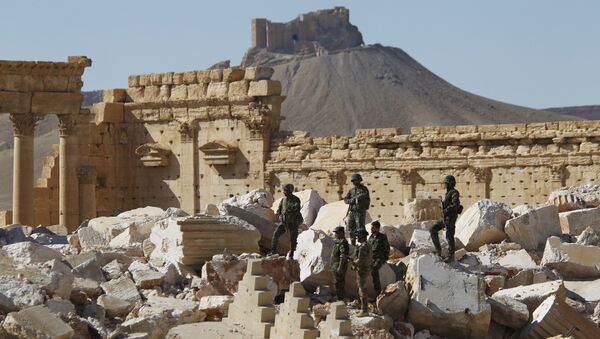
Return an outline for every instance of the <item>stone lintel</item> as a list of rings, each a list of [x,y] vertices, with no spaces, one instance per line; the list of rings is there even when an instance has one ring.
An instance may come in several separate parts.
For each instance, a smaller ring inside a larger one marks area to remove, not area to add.
[[[31,105],[31,110],[33,113],[44,114],[78,114],[81,109],[81,105],[83,101],[83,95],[79,93],[49,92],[35,92],[33,95]]]
[[[5,91],[0,91],[0,113],[10,113],[14,114],[29,113],[31,110],[31,100],[32,94],[30,93],[11,92]]]

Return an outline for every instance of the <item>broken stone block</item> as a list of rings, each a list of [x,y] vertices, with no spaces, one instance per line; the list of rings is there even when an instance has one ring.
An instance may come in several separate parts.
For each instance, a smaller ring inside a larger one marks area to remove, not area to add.
[[[165,274],[160,272],[156,271],[147,264],[142,263],[139,261],[134,261],[129,267],[128,269],[131,273],[133,279],[138,287],[144,289],[151,289],[157,286],[161,286],[164,282]]]
[[[435,253],[435,248],[431,239],[429,231],[417,229],[412,232],[412,236],[408,246],[411,253],[422,254]],[[447,248],[447,242],[444,236],[440,235],[440,243],[443,249]]]
[[[377,298],[377,309],[389,316],[394,320],[403,320],[407,311],[410,298],[402,280],[395,283],[387,285],[382,293]]]
[[[274,198],[270,192],[262,188],[253,190],[246,194],[232,197],[223,201],[222,204],[238,207],[271,221],[276,221],[275,214],[271,209],[274,202]]]
[[[402,232],[396,227],[387,225],[382,225],[380,229],[381,233],[385,234],[391,247],[399,251],[403,252],[407,251],[407,246],[406,241],[408,239],[404,239]],[[392,256],[390,252],[390,259]]]
[[[515,218],[524,214],[526,214],[534,210],[535,208],[527,204],[522,204],[524,205],[518,205],[513,208],[512,209],[512,213],[511,218]]]
[[[461,215],[456,224],[456,237],[459,238],[467,250],[472,251],[476,251],[481,245],[500,242],[506,238],[504,231],[504,226],[507,220],[511,219],[511,209],[505,204],[486,199],[478,201],[470,207]]]
[[[415,199],[405,204],[403,208],[403,215],[402,222],[405,224],[410,224],[419,222],[423,221],[434,220],[441,218],[442,214],[441,203],[440,199],[431,198],[427,199],[423,198],[415,198]]]
[[[169,330],[169,326],[166,320],[161,317],[136,317],[128,319],[120,325],[121,331],[127,334],[127,338],[154,339],[165,338],[165,333]]]
[[[70,313],[75,313],[75,307],[72,302],[68,300],[58,299],[48,299],[45,304],[48,309],[53,313],[58,315],[62,317],[66,316]]]
[[[310,316],[308,308],[311,300],[306,296],[305,290],[299,282],[295,282],[290,286],[290,290],[285,295],[284,302],[280,305],[279,312],[275,320],[274,325],[271,330],[270,337],[275,338],[283,338],[290,339],[299,338],[310,339],[318,337],[319,332],[314,326],[314,319]]]
[[[318,286],[325,285],[332,285],[333,281],[333,276],[330,270],[330,263],[334,242],[332,238],[321,231],[312,228],[301,233],[298,238],[298,243],[294,258],[298,262],[300,269],[300,280],[307,291],[314,292]]]
[[[247,80],[253,81],[264,80],[269,80],[274,72],[273,68],[269,67],[246,67],[245,70],[244,79]]]
[[[487,333],[491,317],[491,310],[485,299],[485,283],[481,277],[455,270],[442,262],[436,256],[429,254],[419,256],[410,260],[406,276],[406,283],[411,295],[407,320],[419,329],[428,329],[433,333],[443,336],[447,336],[467,338],[483,338]]]
[[[330,339],[339,338],[353,338],[351,322],[347,311],[346,304],[342,301],[336,301],[338,302],[331,303],[329,307],[329,312],[325,320],[320,325],[320,338]]]
[[[575,209],[588,207],[588,208],[600,206],[600,185],[588,184],[587,185],[577,186],[563,187],[553,192],[549,196],[549,202],[553,203],[560,207],[569,207],[571,204],[570,208],[561,209],[561,212]]]
[[[77,230],[77,234],[80,246],[81,246],[82,250],[87,250],[104,247],[108,246],[109,241],[103,234],[88,226],[89,227],[83,227]]]
[[[544,300],[533,312],[530,324],[522,330],[520,334],[521,338],[546,338],[559,335],[568,334],[572,337],[577,338],[600,338],[600,328],[580,314],[555,295],[551,295]]]
[[[551,269],[555,269],[567,279],[588,278],[600,278],[600,266],[597,265],[600,261],[600,247],[594,246],[589,246],[573,243],[561,243],[560,238],[556,237],[551,237],[547,240],[541,264]]]
[[[553,205],[548,205],[537,208],[530,212],[507,221],[505,227],[505,232],[513,242],[520,244],[525,250],[536,250],[544,245],[548,237],[553,236],[557,236],[561,234],[560,224],[559,220],[557,207]]]
[[[124,271],[123,265],[118,262],[116,259],[103,266],[101,270],[106,278],[106,279],[110,280],[115,279],[121,276]]]
[[[60,339],[69,339],[74,333],[73,329],[56,315],[51,312],[47,307],[41,305],[24,309],[18,312],[9,313],[4,321],[2,326],[9,334],[20,338],[37,338]]]
[[[350,239],[349,231],[346,225],[346,218],[348,209],[348,205],[342,200],[324,205],[320,208],[316,218],[310,229],[320,230],[328,234],[332,234],[333,229],[338,226],[342,226],[346,227],[346,237]],[[372,221],[370,214],[369,214],[367,210],[366,214],[365,223],[368,223]]]
[[[100,282],[106,281],[104,275],[100,266],[95,258],[86,261],[73,268],[73,272],[77,277],[81,278],[94,280]]]
[[[114,297],[107,295],[102,295],[98,298],[97,303],[102,306],[105,310],[107,315],[112,318],[117,317],[123,317],[127,315],[133,308],[134,304],[131,302]]]
[[[504,326],[516,329],[520,329],[528,323],[530,313],[527,307],[524,303],[508,297],[498,297],[494,298],[492,297],[487,300],[491,307],[492,313],[492,320]]]
[[[249,96],[276,96],[281,94],[281,84],[279,81],[269,80],[259,80],[257,81],[251,81],[248,93]]]
[[[100,284],[103,291],[109,296],[115,297],[129,302],[134,303],[142,299],[134,282],[126,276],[120,276],[122,277]]]
[[[500,275],[485,275],[484,278],[486,285],[486,294],[489,296],[493,294],[504,287],[506,279],[504,276]]]
[[[537,267],[536,263],[526,250],[520,249],[522,250],[509,250],[504,252],[496,251],[490,251],[476,252],[475,254],[481,265],[489,269],[496,267],[501,267],[510,270],[517,270],[532,269]]]
[[[171,327],[177,325],[204,321],[206,314],[199,309],[199,303],[195,301],[183,300],[172,298],[154,296],[150,296],[138,311],[138,316],[148,318],[153,318],[158,317],[166,320],[170,328]]]
[[[431,220],[429,221],[425,221],[408,224],[404,224],[395,226],[394,227],[398,229],[402,235],[402,238],[408,243],[412,237],[415,230],[422,230],[429,231],[431,227],[435,222],[435,220]]]
[[[492,298],[498,299],[503,298],[511,298],[521,302],[527,305],[529,311],[532,312],[537,308],[542,301],[551,295],[556,295],[559,299],[564,301],[566,297],[566,290],[563,281],[557,280],[559,281],[552,281],[548,282],[516,287],[508,289],[504,289],[497,292],[492,295]]]
[[[589,281],[564,281],[565,287],[569,293],[574,295],[588,303],[591,303],[600,301],[600,279]]]
[[[221,318],[227,315],[227,311],[230,303],[233,302],[233,296],[204,296],[199,299],[199,309],[207,315],[207,316]]]
[[[207,204],[204,210],[204,214],[206,215],[215,216],[221,215],[220,214],[218,207],[214,204]]]
[[[255,253],[259,251],[258,242],[261,236],[259,232],[255,227],[240,219],[232,216],[218,216],[218,217],[198,215],[194,217],[168,219],[155,225],[150,236],[151,241],[155,244],[156,248],[151,254],[150,259],[158,259],[173,263],[180,263],[199,270],[205,262],[211,260],[212,256],[226,251],[233,254],[250,253]]]
[[[29,241],[22,242],[3,246],[1,250],[9,256],[14,262],[24,264],[30,264],[43,263],[53,259],[62,260],[63,256],[60,252],[51,249],[44,245]]]
[[[358,317],[351,314],[350,318],[351,322],[352,332],[359,338],[388,338],[392,339],[393,337],[389,332],[393,325],[393,322],[391,318],[387,316],[371,315],[363,317]]]
[[[592,246],[600,246],[600,235],[591,227],[587,227],[577,238],[577,244]]]
[[[3,308],[8,311],[13,310],[13,305],[18,308],[38,305],[44,303],[44,297],[39,286],[22,281],[14,278],[6,277],[0,277],[0,293],[4,302],[2,302]]]
[[[324,200],[320,196],[317,191],[309,189],[293,193],[300,199],[301,203],[301,213],[304,221],[303,222],[306,226],[310,227],[315,221],[319,211],[322,206],[326,204]],[[278,198],[280,199],[275,200],[271,208],[275,213],[277,210],[280,202],[283,198]]]
[[[592,227],[596,232],[600,232],[600,208],[590,208],[586,209],[582,209],[560,213],[559,217],[562,233],[574,235],[579,235],[588,227]]]

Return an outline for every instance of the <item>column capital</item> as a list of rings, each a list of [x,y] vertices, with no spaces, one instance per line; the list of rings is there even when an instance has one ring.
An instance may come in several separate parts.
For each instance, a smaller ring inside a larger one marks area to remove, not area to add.
[[[178,131],[180,134],[182,143],[183,142],[192,142],[194,141],[197,129],[194,123],[190,122],[182,122],[178,127]]]
[[[13,132],[14,136],[33,136],[36,123],[42,119],[42,115],[36,114],[10,114],[10,119],[12,123],[13,127]]]
[[[59,136],[63,137],[71,135],[73,133],[75,124],[73,119],[71,115],[57,115],[59,120]]]

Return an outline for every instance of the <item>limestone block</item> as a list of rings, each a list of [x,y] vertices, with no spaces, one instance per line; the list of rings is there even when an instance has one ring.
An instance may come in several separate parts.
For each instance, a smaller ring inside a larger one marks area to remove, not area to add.
[[[589,208],[600,206],[600,185],[594,185],[590,184],[576,187],[563,187],[558,190],[551,192],[549,196],[548,202],[557,206],[560,212],[569,211],[588,207]]]
[[[2,251],[16,263],[27,264],[43,263],[53,259],[63,260],[63,256],[61,253],[46,246],[30,241],[26,241],[3,246]]]
[[[32,307],[16,312],[10,313],[6,318],[2,326],[11,335],[21,338],[37,338],[60,339],[70,339],[74,334],[74,330],[46,307],[41,305]]]
[[[587,302],[587,303],[591,303],[600,301],[600,279],[589,281],[564,281],[565,288],[572,294],[576,295]]]
[[[83,101],[83,95],[79,93],[49,92],[35,92],[32,97],[31,106],[31,113],[48,114],[78,114],[81,109],[81,105]]]
[[[270,67],[247,67],[245,70],[244,80],[248,80],[252,81],[265,80],[269,80],[271,77],[274,71],[274,69]]]
[[[250,84],[248,94],[250,96],[276,96],[281,94],[281,84],[279,81],[269,80],[260,80],[256,81],[251,81]]]
[[[198,100],[206,97],[208,86],[208,84],[202,83],[203,84],[198,84],[188,85],[187,88],[187,96],[188,100]]]
[[[227,311],[230,303],[233,302],[233,296],[204,296],[199,299],[199,309],[203,312],[208,316],[220,318],[227,315]]]
[[[228,92],[228,87],[229,83],[225,82],[212,82],[208,85],[207,92],[207,97],[211,98],[212,97],[226,97]]]
[[[4,91],[0,91],[0,111],[4,112],[8,112],[16,114],[23,113],[29,113],[31,110],[31,100],[32,94],[30,93],[8,92]]]
[[[121,277],[107,282],[102,283],[101,287],[104,291],[106,295],[124,300],[133,303],[142,299],[134,282],[126,276]]]
[[[563,233],[574,235],[579,235],[588,227],[592,227],[596,232],[600,232],[600,208],[591,208],[587,209],[582,209],[559,213],[560,226]]]
[[[329,309],[329,313],[327,317],[320,327],[320,338],[328,339],[341,338],[354,338],[347,310],[346,305],[343,301],[338,301],[330,304]]]
[[[390,246],[400,251],[405,252],[407,251],[407,241],[404,237],[403,234],[397,227],[388,225],[382,225],[380,229],[381,233],[385,234],[388,239]]]
[[[58,299],[50,299],[46,301],[45,305],[51,312],[60,316],[66,316],[70,313],[75,313],[75,306],[69,300],[65,300],[57,298]]]
[[[228,316],[224,321],[229,324],[242,326],[245,332],[252,337],[265,338],[270,338],[270,333],[275,320],[275,309],[272,304],[273,296],[271,292],[266,289],[268,280],[263,272],[260,260],[249,260],[247,270],[239,284],[238,291],[229,307]]]
[[[300,267],[300,279],[305,289],[311,292],[315,291],[318,286],[327,285],[332,286],[333,280],[333,276],[330,270],[330,266],[331,254],[333,249],[334,241],[331,237],[327,235],[323,232],[312,228],[301,233],[298,238],[298,242],[296,251],[293,258],[297,260]]]
[[[527,204],[522,204],[524,205],[518,205],[512,209],[512,218],[514,218],[530,212],[534,210],[535,208]]]
[[[7,277],[0,277],[0,308],[8,312],[17,310],[24,307],[39,305],[44,303],[44,297],[39,286],[34,284],[28,283],[18,279]]]
[[[70,298],[74,303],[85,304],[87,303],[87,297],[93,298],[98,296],[102,293],[102,289],[99,282],[89,279],[75,277],[73,282],[71,295]],[[84,294],[84,300],[79,302],[76,297],[82,293]]]
[[[426,221],[408,224],[395,225],[394,227],[398,229],[402,235],[403,239],[408,243],[412,237],[414,230],[424,230],[428,231],[435,222],[436,221],[429,220],[431,221]]]
[[[510,250],[503,252],[495,252],[483,251],[474,253],[482,266],[490,268],[497,266],[499,266],[513,271],[518,270],[532,269],[537,267],[536,263],[526,250],[520,249],[522,250]]]
[[[480,200],[463,212],[456,224],[456,237],[460,239],[468,251],[476,251],[480,246],[490,243],[497,243],[505,239],[504,226],[507,220],[511,219],[511,210],[507,205],[490,200],[489,199]]]
[[[198,82],[200,84],[208,84],[211,80],[210,76],[211,72],[211,70],[198,70],[200,71],[196,71]],[[216,80],[219,81],[220,81],[220,79]]]
[[[589,246],[573,243],[561,243],[560,238],[556,237],[551,237],[547,240],[541,264],[545,266],[558,271],[564,277],[569,279],[586,278],[600,278],[600,267],[598,264],[600,261],[600,247],[594,246]]]
[[[258,243],[261,236],[259,231],[255,227],[236,217],[230,216],[208,216],[198,215],[194,217],[168,219],[156,224],[152,229],[150,240],[156,247],[149,259],[160,259],[166,262],[180,263],[199,270],[205,262],[211,259],[213,255],[226,251],[233,254],[250,253],[255,253],[259,251]]]
[[[138,316],[146,318],[154,318],[159,317],[167,321],[169,327],[178,325],[203,321],[207,315],[199,309],[199,302],[179,299],[155,296],[150,296],[138,311]]]
[[[536,250],[544,245],[548,237],[553,236],[560,235],[561,232],[557,206],[549,205],[537,208],[530,212],[507,221],[505,227],[505,232],[512,241],[519,244],[526,250]]]
[[[140,102],[145,101],[145,87],[132,87],[134,88],[129,88],[126,90],[127,96],[127,102]]]
[[[559,299],[564,301],[566,297],[566,290],[563,281],[552,281],[524,286],[522,286],[501,290],[493,294],[491,298],[511,298],[521,302],[527,305],[529,311],[532,312],[537,308],[542,301],[551,295],[556,295]]]
[[[414,223],[422,221],[432,220],[436,220],[442,217],[441,200],[439,199],[429,199],[417,198],[404,205],[404,211],[403,215],[402,222],[408,224]]]
[[[242,81],[237,81],[229,83],[229,88],[228,95],[229,97],[233,97],[248,96],[249,82],[244,80],[240,80]]]
[[[506,279],[504,276],[500,275],[485,275],[484,278],[486,285],[486,293],[487,295],[491,295],[504,287]]]
[[[333,229],[338,226],[346,226],[346,217],[348,209],[348,205],[342,200],[324,205],[320,208],[316,218],[311,228],[325,232],[328,234],[332,234]],[[367,211],[365,224],[372,221],[370,214]],[[349,231],[346,227],[346,237],[349,237]]]
[[[414,230],[408,246],[410,253],[424,254],[431,253],[435,253],[435,248],[431,239],[429,231],[417,229],[418,230]],[[440,242],[442,249],[446,249],[448,247],[447,242],[444,235],[440,234]]]
[[[150,267],[150,265],[142,263],[139,261],[134,261],[129,267],[128,269],[131,273],[133,279],[138,287],[142,289],[151,289],[157,286],[162,286],[165,279],[165,274],[157,271]]]
[[[587,227],[577,238],[576,244],[580,244],[585,245],[600,246],[600,235],[591,227]]]
[[[384,291],[377,297],[377,309],[395,320],[403,320],[408,309],[410,298],[402,280],[397,282],[393,283],[386,286]]]
[[[95,257],[91,259],[86,261],[80,264],[73,268],[73,272],[77,277],[81,278],[94,280],[100,282],[104,282],[105,278],[103,273],[101,267]]]
[[[209,77],[212,83],[213,82],[219,82],[223,81],[222,79],[223,73],[223,69],[211,69],[213,70],[209,70]]]
[[[104,308],[108,316],[112,318],[117,317],[124,317],[133,309],[134,305],[133,303],[119,298],[107,295],[102,295],[97,299],[98,304]]]
[[[600,328],[556,296],[548,296],[533,313],[530,324],[521,331],[520,338],[545,338],[567,334],[574,338],[596,338],[600,337]]]
[[[113,103],[123,103],[126,101],[127,93],[125,89],[107,89],[103,90],[103,97],[102,101],[104,102]],[[135,86],[130,86],[133,87]]]
[[[323,200],[320,196],[316,190],[309,189],[298,192],[293,193],[301,200],[301,213],[303,217],[304,223],[308,227],[312,226],[316,218],[321,207],[327,203]],[[282,198],[278,198],[280,199],[275,200],[271,208],[275,213]]]
[[[508,297],[501,297],[493,298],[487,298],[487,300],[491,307],[492,315],[492,320],[501,325],[516,329],[520,329],[528,323],[530,313],[527,307],[524,303]]]
[[[188,97],[188,90],[187,85],[183,85],[179,84],[181,85],[176,85],[171,88],[171,93],[170,100],[175,100],[173,101],[180,100],[186,100]]]
[[[485,284],[482,278],[477,276],[455,270],[441,262],[435,255],[421,255],[410,260],[406,276],[407,287],[411,294],[407,320],[417,328],[421,329],[425,328],[438,335],[467,338],[483,338],[487,333],[491,316],[491,310],[485,299]]]
[[[225,204],[241,208],[260,216],[271,221],[276,221],[275,214],[271,209],[273,205],[274,199],[271,193],[264,189],[255,189],[246,194],[232,197],[221,202]]]
[[[318,337],[319,332],[314,326],[314,319],[310,316],[308,306],[309,308],[310,300],[306,295],[305,291],[300,282],[295,282],[290,286],[290,290],[285,294],[284,301],[280,306],[278,315],[276,316],[274,325],[271,331],[270,336],[274,338],[282,338],[289,339],[302,338],[306,339]]]
[[[234,82],[239,81],[244,79],[245,71],[244,69],[238,68],[225,68],[227,69],[223,69],[223,78],[222,78],[224,82]]]

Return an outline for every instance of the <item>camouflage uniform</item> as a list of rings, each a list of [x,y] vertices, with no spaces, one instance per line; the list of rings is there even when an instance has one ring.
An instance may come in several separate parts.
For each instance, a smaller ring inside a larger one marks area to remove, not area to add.
[[[449,258],[453,257],[455,250],[455,241],[454,237],[455,231],[455,224],[459,214],[460,206],[459,192],[454,187],[448,189],[443,200],[443,217],[435,222],[430,231],[432,241],[439,255],[441,252],[441,247],[438,232],[445,228],[446,228],[446,237],[449,249]]]
[[[283,197],[278,207],[277,214],[281,222],[276,229],[272,238],[272,251],[273,253],[277,252],[277,246],[279,238],[287,231],[290,236],[290,251],[293,253],[296,249],[298,233],[298,229],[303,220],[303,218],[300,212],[301,207],[301,203],[299,198],[292,194],[291,195]]]
[[[342,239],[336,239],[332,254],[331,261],[331,269],[334,275],[335,279],[335,286],[337,298],[339,300],[343,300],[345,297],[345,277],[347,266],[346,261],[348,257],[349,251],[349,245],[347,240],[344,238]],[[341,264],[342,266],[342,271],[338,273],[338,269]]]
[[[345,203],[350,205],[349,206],[347,217],[347,226],[349,230],[352,244],[356,243],[355,231],[359,229],[365,229],[365,225],[366,211],[369,207],[370,203],[370,199],[369,192],[366,186],[361,184],[351,188],[344,199]]]
[[[357,248],[356,257],[354,261],[354,269],[357,273],[357,284],[359,289],[359,293],[361,304],[361,308],[363,312],[369,312],[368,303],[368,295],[367,282],[370,274],[371,274],[373,259],[371,246],[368,241],[364,242],[359,244]]]
[[[380,232],[376,234],[371,234],[368,241],[372,249],[373,263],[372,271],[373,285],[376,293],[378,296],[381,292],[381,286],[379,274],[379,270],[382,266],[389,258],[390,246],[386,235]]]

